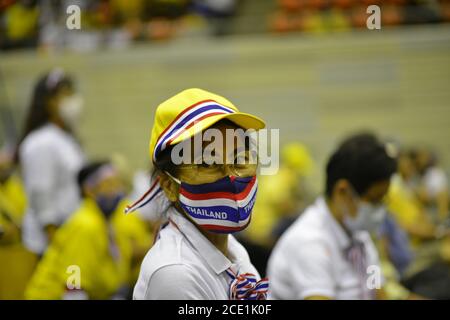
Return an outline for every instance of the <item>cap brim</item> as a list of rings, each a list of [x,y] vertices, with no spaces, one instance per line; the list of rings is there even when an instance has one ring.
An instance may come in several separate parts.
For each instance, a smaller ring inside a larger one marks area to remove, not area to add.
[[[212,116],[201,121],[200,121],[187,130],[186,130],[170,143],[173,145],[190,138],[196,134],[203,131],[207,129],[219,121],[225,119],[229,120],[245,130],[250,129],[258,130],[266,127],[265,122],[260,118],[247,113],[237,112],[230,114],[223,114]]]

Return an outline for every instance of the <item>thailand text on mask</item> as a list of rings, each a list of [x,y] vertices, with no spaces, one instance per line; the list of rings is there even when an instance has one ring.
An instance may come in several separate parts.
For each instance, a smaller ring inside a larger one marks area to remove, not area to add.
[[[185,213],[189,215],[194,222],[202,228],[209,231],[219,233],[232,233],[240,231],[246,228],[250,221],[253,207],[255,202],[257,190],[257,176],[243,177],[227,176],[214,182],[195,185],[182,182],[178,179],[167,173],[174,181],[180,185],[179,198],[179,202]]]

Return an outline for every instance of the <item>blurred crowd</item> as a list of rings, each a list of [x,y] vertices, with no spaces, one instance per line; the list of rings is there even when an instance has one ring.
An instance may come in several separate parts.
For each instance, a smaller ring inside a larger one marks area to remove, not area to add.
[[[83,101],[75,86],[73,78],[60,69],[54,69],[40,78],[35,86],[20,140],[3,146],[0,153],[0,261],[0,299],[126,299],[130,298],[142,259],[152,244],[159,222],[152,213],[152,207],[125,216],[124,210],[130,199],[146,190],[150,183],[150,172],[138,172],[132,177],[126,175],[118,162],[113,159],[88,159],[77,137],[77,129]],[[385,280],[386,299],[450,299],[450,244],[449,193],[448,174],[439,162],[437,152],[426,146],[404,146],[388,140],[383,142],[386,153],[395,158],[397,167],[388,192],[382,199],[387,212],[378,228],[371,234],[377,247]],[[290,142],[281,146],[280,167],[277,175],[260,176],[258,194],[251,225],[237,237],[247,249],[255,266],[263,276],[266,272],[269,257],[279,238],[313,201],[317,194],[311,187],[311,178],[318,169],[317,161],[307,146],[299,142]],[[375,137],[371,132],[350,137],[362,145],[369,144]]]
[[[0,156],[0,259],[2,263],[0,270],[0,299],[79,299],[84,297],[92,299],[125,299],[131,297],[131,291],[137,279],[141,262],[152,243],[154,221],[139,214],[125,216],[124,211],[129,201],[126,196],[133,190],[132,182],[125,175],[119,162],[113,159],[88,160],[75,132],[83,104],[82,98],[77,92],[72,78],[60,69],[54,69],[36,82],[21,138],[14,143],[8,142],[2,150]]]
[[[170,39],[182,32],[184,24],[195,25],[210,25],[213,35],[220,35],[226,33],[229,18],[234,15],[237,1],[232,0],[88,0],[55,1],[51,0],[1,0],[0,5],[0,48],[7,49],[27,47],[45,49],[56,47],[70,46],[79,50],[102,46],[124,46],[133,41],[150,41]],[[80,19],[82,33],[67,32],[66,21],[72,12],[66,12],[69,5],[77,5],[80,9],[81,14]]]
[[[180,35],[192,33],[196,30],[207,30],[208,34],[218,36],[240,31],[233,27],[235,15],[254,15],[252,8],[262,4],[263,10],[259,19],[265,30],[280,33],[300,31],[317,32],[348,30],[356,28],[365,28],[368,16],[367,7],[374,4],[381,6],[381,25],[386,26],[409,24],[449,22],[450,16],[450,0],[444,0],[263,0],[270,2],[270,6],[254,0],[89,0],[65,0],[61,1],[47,0],[0,0],[0,49],[29,48],[37,48],[42,50],[65,47],[80,51],[101,47],[123,47],[137,41],[157,41],[171,39]],[[66,22],[70,14],[67,10],[68,5],[79,5],[81,12],[81,32],[74,32],[66,28]],[[254,6],[248,6],[246,11],[242,9],[245,3],[254,1]]]
[[[367,11],[368,6],[373,5],[378,5],[381,10],[381,26],[387,26],[447,22],[450,20],[450,1],[444,0],[279,0],[277,9],[271,19],[271,29],[275,32],[307,31],[316,32],[337,31],[361,28],[366,28],[366,22],[369,14]]]
[[[428,146],[404,146],[386,140],[385,145],[387,152],[395,156],[397,163],[397,170],[392,178],[389,190],[383,200],[387,213],[384,220],[372,235],[378,251],[383,272],[386,279],[385,289],[388,299],[424,298],[435,299],[450,299],[450,229],[448,173],[439,165],[437,154]],[[281,167],[277,175],[261,177],[258,198],[252,223],[240,236],[242,242],[247,248],[254,264],[262,274],[266,273],[268,260],[277,241],[283,233],[302,213],[307,205],[311,204],[316,196],[309,186],[312,172],[317,169],[314,160],[307,147],[297,141],[283,145],[281,152]],[[370,133],[362,133],[349,137],[349,139],[374,139],[374,135]]]

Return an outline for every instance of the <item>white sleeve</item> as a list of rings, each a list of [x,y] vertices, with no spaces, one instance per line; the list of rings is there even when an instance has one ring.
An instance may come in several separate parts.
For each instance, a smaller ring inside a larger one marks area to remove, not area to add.
[[[50,224],[59,224],[59,213],[55,211],[53,197],[54,197],[57,173],[57,158],[55,154],[55,150],[50,146],[34,146],[21,155],[21,163],[24,181],[27,193],[30,208],[31,208],[40,224],[43,226]]]
[[[144,299],[151,300],[207,300],[214,299],[211,294],[206,291],[207,286],[201,278],[188,266],[180,264],[175,264],[162,267],[153,273],[150,279],[146,290]]]
[[[335,281],[333,273],[333,267],[332,258],[326,245],[324,242],[318,240],[314,241],[309,241],[301,244],[295,243],[295,250],[289,252],[296,253],[291,255],[292,284],[295,289],[296,287],[296,299],[304,299],[313,296],[321,296],[331,298],[335,298]]]
[[[429,173],[425,175],[425,184],[428,194],[433,197],[437,196],[439,193],[444,191],[448,189],[448,184],[447,177],[444,171],[438,168],[433,168],[435,169],[431,169]]]

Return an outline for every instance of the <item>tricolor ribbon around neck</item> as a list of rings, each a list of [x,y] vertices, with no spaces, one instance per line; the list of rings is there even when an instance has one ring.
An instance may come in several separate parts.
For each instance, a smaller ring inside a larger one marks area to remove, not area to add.
[[[360,286],[361,294],[361,298],[364,300],[369,300],[373,298],[373,294],[371,290],[367,286],[366,280],[367,276],[367,263],[365,246],[363,242],[357,239],[352,238],[349,247],[345,250],[346,256],[348,260],[351,264],[353,268],[356,272],[358,276]]]
[[[266,300],[269,286],[268,278],[264,278],[258,281],[255,275],[250,273],[246,273],[237,275],[229,269],[225,270],[232,280],[229,287],[229,300]]]

